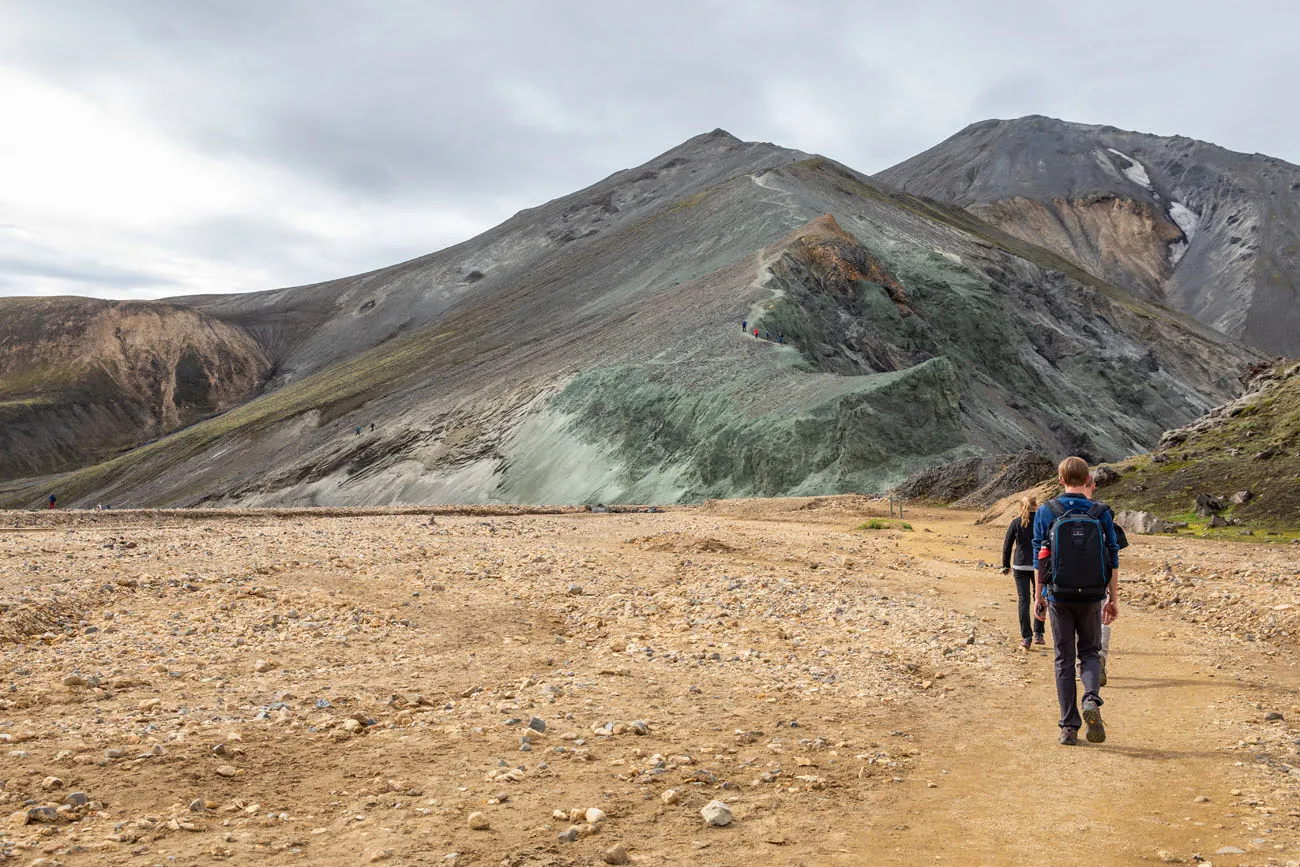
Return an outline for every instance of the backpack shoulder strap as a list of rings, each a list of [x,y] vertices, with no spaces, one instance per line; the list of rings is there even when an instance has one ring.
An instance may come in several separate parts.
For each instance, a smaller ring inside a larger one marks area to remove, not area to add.
[[[1061,517],[1066,514],[1066,508],[1058,499],[1054,498],[1047,501],[1045,504],[1053,514],[1057,518]]]
[[[1112,510],[1108,504],[1100,502],[1094,502],[1092,506],[1088,509],[1087,514],[1090,518],[1099,519],[1104,515]]]

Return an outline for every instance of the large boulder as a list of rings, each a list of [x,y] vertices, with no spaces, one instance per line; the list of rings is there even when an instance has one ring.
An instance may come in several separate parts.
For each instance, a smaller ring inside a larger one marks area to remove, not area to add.
[[[1113,469],[1106,465],[1099,465],[1093,470],[1092,474],[1094,481],[1098,487],[1104,486],[1113,482],[1119,478],[1119,474]]]
[[[1253,498],[1253,492],[1248,489],[1247,490],[1239,491],[1233,494],[1230,498],[1230,502],[1234,505],[1243,505]]]
[[[1195,503],[1195,510],[1197,515],[1203,518],[1207,518],[1224,510],[1226,507],[1222,500],[1215,496],[1207,493],[1202,493],[1197,496]]]
[[[1128,533],[1147,535],[1168,532],[1175,529],[1175,525],[1158,517],[1152,513],[1144,511],[1124,510],[1117,513],[1114,517],[1115,522]]]

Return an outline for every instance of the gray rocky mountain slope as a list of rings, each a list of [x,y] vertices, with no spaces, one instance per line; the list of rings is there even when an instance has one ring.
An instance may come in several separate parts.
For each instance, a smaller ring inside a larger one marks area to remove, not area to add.
[[[994,225],[1064,256],[1107,281],[1191,315],[1226,334],[1274,354],[1300,355],[1300,167],[1260,154],[1243,154],[1184,137],[1164,137],[1033,116],[1014,120],[992,120],[973,124],[940,144],[875,176],[877,180],[911,193],[962,206]]]
[[[378,504],[424,502],[677,502],[713,497],[884,490],[917,469],[973,455],[1033,449],[1114,458],[1151,447],[1162,433],[1236,394],[1238,371],[1259,355],[1195,321],[1143,300],[960,209],[897,192],[839,164],[715,131],[587,189],[520,214],[477,239],[396,267],[312,287],[221,298],[172,299],[257,340],[269,359],[268,384],[258,398],[104,463],[52,480],[10,482],[0,490],[0,502],[31,505],[53,485],[67,503],[160,504]],[[741,332],[744,319],[774,339]]]

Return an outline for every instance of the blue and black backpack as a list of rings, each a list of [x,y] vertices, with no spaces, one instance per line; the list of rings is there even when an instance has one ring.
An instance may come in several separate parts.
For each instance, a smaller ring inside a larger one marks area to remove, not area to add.
[[[1064,601],[1097,601],[1105,597],[1109,571],[1106,566],[1106,537],[1100,518],[1111,509],[1107,504],[1093,502],[1088,509],[1069,508],[1058,499],[1052,499],[1045,503],[1055,517],[1049,529],[1046,542],[1049,550],[1050,573],[1047,577],[1048,588],[1054,598]]]

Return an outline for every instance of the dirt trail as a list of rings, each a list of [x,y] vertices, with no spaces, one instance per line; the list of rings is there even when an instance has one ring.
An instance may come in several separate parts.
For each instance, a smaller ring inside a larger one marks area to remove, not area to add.
[[[1245,784],[1239,755],[1223,750],[1234,739],[1219,724],[1225,705],[1242,703],[1289,710],[1295,699],[1294,653],[1261,667],[1240,665],[1223,638],[1125,603],[1113,633],[1108,685],[1102,690],[1108,742],[1068,747],[1056,743],[1056,704],[1050,630],[1047,647],[1027,654],[1008,646],[1000,663],[1019,667],[1025,679],[1008,691],[957,690],[947,711],[921,721],[916,737],[929,745],[905,796],[893,800],[872,822],[880,838],[875,851],[887,861],[948,863],[977,852],[979,864],[1129,864],[1162,862],[1162,855],[1191,863],[1197,854],[1217,865],[1265,863],[1261,856],[1278,856],[1276,863],[1294,863],[1297,819],[1293,811],[1265,833],[1253,828],[1253,809],[1232,792]],[[1015,594],[1011,579],[990,568],[977,571],[945,564],[935,601],[960,611],[989,614],[991,599],[1000,602],[992,618],[1015,635]],[[952,560],[951,537],[973,533],[966,521],[953,517],[919,521],[911,549],[928,558]],[[996,530],[975,531],[966,552],[996,565]],[[1132,571],[1144,570],[1164,540],[1143,540],[1123,558]],[[1214,854],[1224,847],[1257,850],[1250,854]]]

